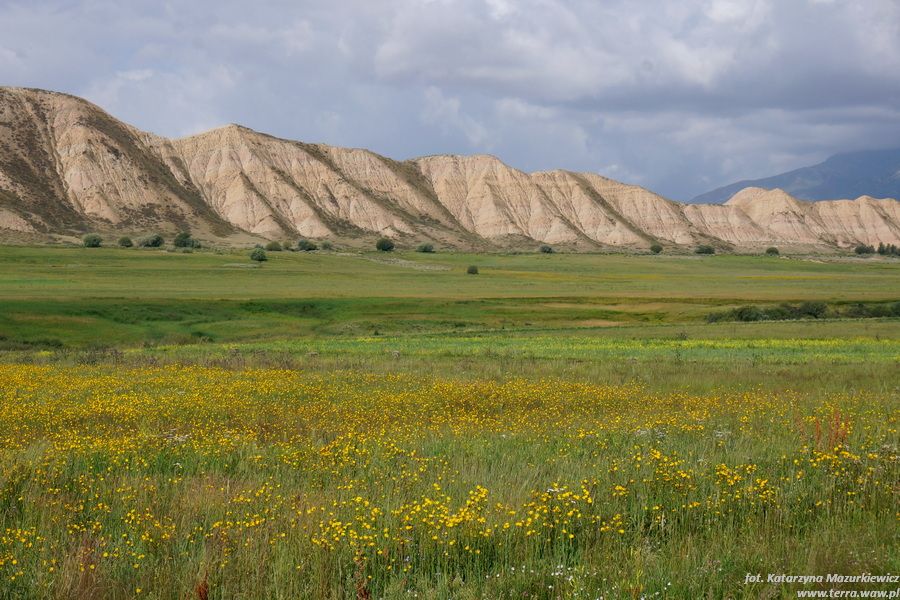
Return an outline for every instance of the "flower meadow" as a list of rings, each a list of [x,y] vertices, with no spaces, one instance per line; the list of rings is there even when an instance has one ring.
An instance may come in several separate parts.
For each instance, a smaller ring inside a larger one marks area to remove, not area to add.
[[[554,379],[473,380],[416,375],[185,366],[135,367],[0,364],[0,598],[616,598],[777,597],[794,589],[744,583],[746,572],[897,572],[900,477],[896,392],[814,392],[736,388],[706,395]]]

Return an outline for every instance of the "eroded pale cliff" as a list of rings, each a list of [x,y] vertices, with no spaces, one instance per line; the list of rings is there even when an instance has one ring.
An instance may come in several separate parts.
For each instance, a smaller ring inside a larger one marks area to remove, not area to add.
[[[2,88],[0,92],[0,188],[4,193],[6,211],[15,213],[38,231],[62,231],[83,229],[92,225],[147,227],[157,225],[181,227],[206,225],[210,233],[228,233],[231,229],[206,203],[189,182],[179,182],[154,149],[165,141],[137,130],[114,119],[95,106],[72,96],[33,90]]]
[[[681,205],[638,186],[624,184],[595,174],[557,170],[529,174],[509,167],[493,156],[432,156],[400,162],[366,151],[284,140],[235,125],[172,141],[125,125],[85,100],[62,94],[17,88],[0,88],[0,230],[69,235],[90,230],[128,232],[190,229],[201,236],[228,237],[247,234],[276,239],[299,236],[350,240],[382,234],[411,241],[428,240],[455,247],[473,248],[542,242],[583,249],[611,247],[644,248],[656,242],[679,247],[711,242],[720,246],[753,247],[769,244],[844,247],[856,244],[897,243],[900,239],[900,202],[867,198],[810,203],[797,200],[780,190],[743,189],[724,205]]]

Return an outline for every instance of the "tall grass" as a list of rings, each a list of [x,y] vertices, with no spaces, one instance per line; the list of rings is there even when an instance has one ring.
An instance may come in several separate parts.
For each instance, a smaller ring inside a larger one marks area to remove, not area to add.
[[[897,399],[895,392],[809,393],[753,390],[698,393],[652,390],[638,384],[602,385],[556,379],[466,380],[405,374],[257,369],[237,370],[192,366],[143,367],[0,365],[0,596],[12,598],[389,598],[752,597],[790,594],[795,588],[743,583],[746,572],[851,573],[896,570]]]

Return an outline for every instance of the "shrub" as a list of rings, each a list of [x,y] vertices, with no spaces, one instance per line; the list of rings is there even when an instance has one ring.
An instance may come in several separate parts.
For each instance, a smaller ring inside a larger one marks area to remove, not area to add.
[[[133,247],[133,243],[132,238],[125,236],[119,238],[118,242],[118,246],[125,248],[129,248]]]
[[[388,238],[382,237],[376,242],[376,246],[377,250],[382,251],[388,252],[393,250],[395,246],[394,242]]]
[[[715,248],[710,245],[698,245],[695,250],[695,254],[701,254],[710,255],[715,253]]]
[[[280,243],[277,241],[271,241],[266,244],[265,249],[265,250],[270,251],[282,251],[282,247]]]
[[[770,247],[766,249],[765,254],[771,256],[776,256],[780,254],[778,248],[774,247]]]
[[[174,237],[173,244],[176,248],[201,248],[202,246],[200,241],[192,237],[190,233],[186,232],[181,232]]]
[[[814,318],[820,318],[824,317],[827,311],[827,305],[823,302],[804,302],[799,306],[798,310],[801,315]]]
[[[776,317],[772,315],[765,309],[760,309],[758,306],[748,305],[722,312],[716,312],[707,315],[707,321],[713,323],[723,321],[758,321],[771,319],[775,320],[792,318],[787,316],[781,317]]]
[[[322,242],[321,247],[324,250],[332,250],[333,248],[333,244],[329,241],[326,241]]]
[[[855,253],[859,255],[864,255],[871,254],[875,253],[875,249],[872,245],[860,244],[854,248]]]
[[[163,246],[164,242],[164,238],[158,234],[154,234],[140,240],[140,246],[143,247],[154,247],[154,248]]]
[[[851,306],[845,311],[844,316],[856,318],[887,317],[895,317],[900,316],[900,301],[888,304],[872,304],[868,305],[860,303]]]
[[[262,248],[256,247],[258,248],[254,248],[250,254],[250,259],[257,262],[263,262],[267,260],[266,252]]]
[[[102,243],[102,238],[97,234],[87,234],[82,238],[83,246],[88,248],[92,248],[101,247]]]
[[[823,302],[805,302],[799,305],[793,305],[785,303],[770,307],[760,307],[749,305],[721,312],[712,313],[707,315],[707,322],[734,321],[776,321],[806,319],[818,319],[839,317],[850,318],[873,318],[900,317],[900,302],[882,303],[855,303],[844,307],[836,306],[830,307]]]
[[[179,232],[173,240],[173,245],[178,248],[189,248],[193,247],[193,239],[189,232]]]
[[[467,267],[466,273],[471,275],[475,275],[479,274],[479,270],[477,266],[473,265],[471,265]]]
[[[651,253],[655,254],[659,254],[662,252],[663,248],[660,244],[656,243],[655,243],[650,246],[650,249]]]
[[[433,244],[427,243],[423,243],[416,248],[416,252],[425,253],[434,253],[434,248]]]
[[[550,254],[554,253],[554,249],[550,246],[545,244],[539,247],[539,251],[542,253]]]
[[[739,321],[750,322],[764,320],[768,317],[762,310],[755,306],[750,305],[746,306],[740,307],[734,311],[734,318]]]
[[[876,308],[871,308],[862,303],[856,303],[848,307],[845,313],[846,316],[853,318],[865,318],[875,316],[888,316],[888,310],[881,309],[880,307]]]
[[[314,242],[304,239],[300,239],[297,244],[297,251],[314,251],[318,249],[318,246]]]
[[[798,319],[802,316],[798,307],[785,303],[784,303],[766,310],[767,318],[771,320],[787,320]]]

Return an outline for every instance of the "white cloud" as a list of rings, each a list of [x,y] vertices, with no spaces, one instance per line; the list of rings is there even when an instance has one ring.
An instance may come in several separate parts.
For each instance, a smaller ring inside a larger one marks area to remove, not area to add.
[[[158,72],[148,69],[121,71],[106,79],[97,79],[82,91],[83,96],[117,116],[131,122],[143,121],[145,128],[175,136],[185,136],[214,128],[228,121],[216,113],[216,97],[231,92],[236,84],[235,74],[225,67],[218,66],[203,74]],[[177,124],[173,126],[167,123],[166,115],[178,114]]]
[[[23,62],[17,52],[11,49],[1,46],[0,47],[0,68],[12,70],[21,68],[23,66]]]
[[[516,5],[510,0],[484,0],[489,9],[490,15],[495,19],[501,19],[507,17],[516,12]]]
[[[18,0],[0,3],[0,79],[4,84],[43,87],[84,95],[136,126],[167,135],[180,135],[234,121],[281,136],[366,147],[400,158],[426,153],[491,151],[518,168],[596,170],[644,184],[677,199],[736,178],[764,175],[820,159],[836,151],[896,144],[900,134],[900,4],[895,0],[848,2],[753,0],[687,0],[683,2],[611,0],[343,0],[339,2],[261,0],[251,9],[236,0],[179,3],[52,0],[28,3]]]
[[[769,5],[768,1],[752,0],[710,0],[705,14],[713,21],[717,23],[742,25],[746,29],[759,26],[769,10]]]
[[[503,117],[511,117],[517,119],[536,119],[547,120],[556,118],[560,114],[558,110],[553,108],[529,103],[519,98],[502,98],[495,102],[496,112]]]
[[[461,131],[472,147],[484,147],[489,138],[487,129],[480,123],[461,111],[461,103],[458,98],[446,97],[440,89],[432,86],[425,90],[425,103],[422,113],[422,119],[429,124],[437,125],[446,132],[453,129]]]
[[[301,19],[285,25],[279,24],[274,27],[267,25],[256,25],[244,22],[238,23],[218,23],[212,26],[209,31],[209,37],[217,43],[228,44],[234,46],[254,46],[265,49],[273,54],[282,52],[290,55],[303,52],[309,49],[313,42],[313,31],[309,22]]]

